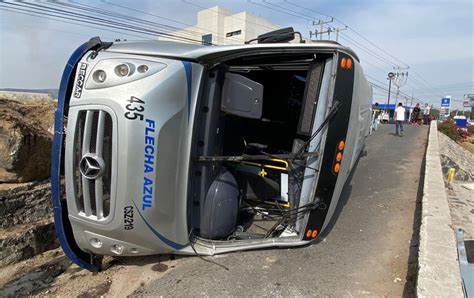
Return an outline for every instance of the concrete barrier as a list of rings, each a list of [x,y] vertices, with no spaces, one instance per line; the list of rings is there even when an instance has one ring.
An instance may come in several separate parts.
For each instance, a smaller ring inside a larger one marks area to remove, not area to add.
[[[418,256],[418,264],[417,293],[417,297],[463,297],[463,293],[457,254],[455,235],[451,225],[451,217],[446,194],[442,173],[439,151],[437,126],[436,121],[432,121],[430,128],[428,145],[426,155],[425,173],[423,190],[422,207],[422,218],[420,230],[420,242]]]

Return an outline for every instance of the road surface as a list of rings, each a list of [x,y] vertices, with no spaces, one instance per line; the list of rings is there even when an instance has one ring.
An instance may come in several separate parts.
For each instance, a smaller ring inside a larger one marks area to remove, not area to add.
[[[212,258],[212,260],[228,268],[230,270],[203,261],[198,258],[187,258],[185,265],[178,268],[152,283],[140,289],[135,293],[158,295],[156,294],[187,295],[197,294],[212,295],[313,295],[382,295],[399,296],[410,293],[413,289],[413,276],[417,236],[413,235],[417,202],[421,193],[420,175],[427,141],[427,127],[406,127],[405,136],[399,137],[391,134],[394,129],[394,125],[382,125],[367,142],[365,155],[361,157],[353,176],[346,186],[338,218],[331,231],[320,243],[297,249],[278,249],[236,253]],[[410,260],[410,246],[412,251]]]
[[[183,257],[172,260],[165,256],[111,260],[108,269],[95,275],[72,265],[58,250],[46,253],[30,261],[23,262],[1,272],[0,279],[4,284],[0,289],[5,294],[32,294],[98,296],[102,295],[121,296],[132,294],[155,296],[160,295],[186,296],[193,295],[250,295],[254,296],[267,295],[316,295],[349,296],[353,295],[390,296],[409,295],[413,292],[417,245],[417,232],[420,195],[422,191],[420,177],[427,139],[428,127],[407,127],[403,137],[393,136],[394,125],[382,125],[368,140],[364,156],[360,158],[355,171],[346,185],[330,233],[321,235],[319,243],[297,249],[274,249],[242,252],[204,258],[218,264],[207,262],[197,257]]]

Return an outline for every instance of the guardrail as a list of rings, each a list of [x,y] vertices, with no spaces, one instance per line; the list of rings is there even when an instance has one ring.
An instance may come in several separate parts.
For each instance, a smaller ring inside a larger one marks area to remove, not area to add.
[[[444,184],[439,153],[438,134],[436,121],[431,121],[425,166],[422,205],[422,218],[420,230],[420,240],[418,258],[417,297],[463,297],[463,293],[458,260],[455,235],[451,225],[451,217]]]

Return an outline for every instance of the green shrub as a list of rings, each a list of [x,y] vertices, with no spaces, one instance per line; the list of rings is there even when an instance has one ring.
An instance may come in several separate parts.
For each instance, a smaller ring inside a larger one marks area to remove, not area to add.
[[[465,134],[463,130],[457,128],[454,121],[452,119],[448,119],[444,121],[438,126],[438,130],[440,131],[449,137],[453,140],[457,142],[459,142],[463,140],[465,136]]]
[[[474,125],[468,125],[467,129],[468,131],[471,135],[474,134]]]

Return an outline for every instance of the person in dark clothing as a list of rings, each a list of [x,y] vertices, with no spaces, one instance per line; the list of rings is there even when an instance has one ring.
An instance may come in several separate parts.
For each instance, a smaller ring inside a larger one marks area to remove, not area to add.
[[[419,106],[418,102],[413,110],[412,114],[411,123],[412,125],[417,124],[418,124],[418,120],[420,115],[421,110],[420,108],[420,104]]]

